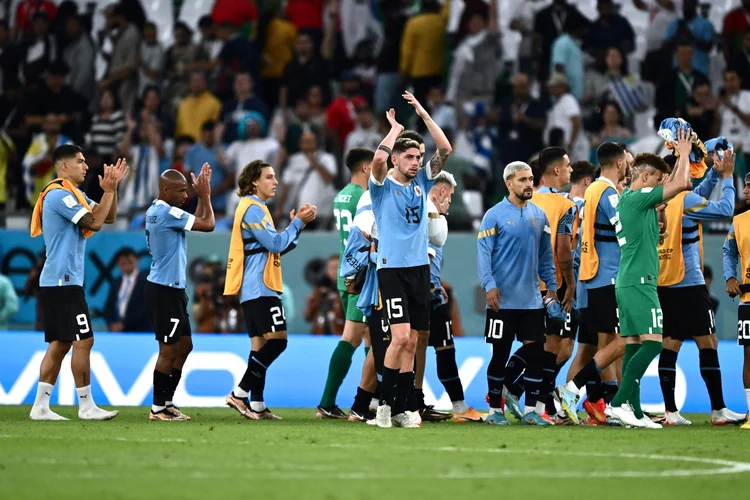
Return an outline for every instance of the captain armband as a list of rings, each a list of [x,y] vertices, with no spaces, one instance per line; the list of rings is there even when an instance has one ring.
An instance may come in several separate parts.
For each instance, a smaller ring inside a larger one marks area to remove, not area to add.
[[[378,150],[381,150],[385,152],[390,156],[392,153],[392,149],[382,144],[381,143],[378,147]]]

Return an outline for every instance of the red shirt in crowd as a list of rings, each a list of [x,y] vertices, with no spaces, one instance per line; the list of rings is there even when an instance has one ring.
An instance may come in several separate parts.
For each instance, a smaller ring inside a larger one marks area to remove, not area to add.
[[[731,11],[724,17],[723,30],[726,35],[741,35],[747,30],[750,25],[750,14],[741,7]]]
[[[240,27],[246,23],[258,20],[258,11],[254,0],[217,0],[212,11],[211,16],[216,24],[218,25],[226,21],[232,22],[235,26]]]
[[[17,7],[15,17],[15,23],[16,29],[26,32],[31,32],[32,17],[38,12],[42,12],[46,14],[50,21],[54,19],[57,8],[53,2],[46,0],[22,0]]]
[[[298,30],[307,29],[322,29],[323,25],[323,0],[288,0],[285,12],[287,18]]]
[[[367,102],[363,98],[358,96],[351,98],[341,95],[332,101],[327,110],[327,126],[335,131],[340,145],[343,146],[349,133],[354,130],[356,123],[356,111],[358,107],[367,106]]]

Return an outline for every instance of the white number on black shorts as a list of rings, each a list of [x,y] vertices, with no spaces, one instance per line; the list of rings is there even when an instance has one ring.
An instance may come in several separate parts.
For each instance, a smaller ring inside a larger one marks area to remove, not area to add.
[[[403,308],[401,304],[402,300],[401,298],[393,298],[386,301],[388,313],[388,317],[396,319],[403,317]]]
[[[709,333],[714,330],[715,330],[716,325],[715,324],[715,314],[713,310],[709,308],[708,312],[710,321],[710,329]]]
[[[564,328],[566,331],[570,331],[571,329],[571,315],[570,313],[566,313],[566,320],[564,324]]]
[[[90,332],[90,328],[86,314],[80,314],[75,317],[77,324],[83,328],[79,328],[79,335],[83,335]]]
[[[750,320],[738,320],[738,340],[750,340]]]
[[[446,338],[449,339],[451,338],[451,332],[452,320],[450,320],[445,322],[446,330]]]
[[[488,337],[495,339],[502,339],[504,325],[502,320],[498,319],[494,319],[490,321],[488,332]]]
[[[172,338],[176,332],[177,329],[180,322],[180,318],[170,318],[170,322],[173,324],[172,329],[169,335],[164,337],[164,343],[168,342],[168,338]]]
[[[386,322],[385,318],[381,318],[381,328],[383,332],[383,333],[387,333],[389,328],[389,324]]]
[[[652,308],[651,311],[652,316],[653,328],[662,328],[663,324],[663,317],[661,308]]]
[[[269,309],[272,315],[272,320],[275,326],[281,326],[284,324],[285,318],[283,307],[275,306]]]

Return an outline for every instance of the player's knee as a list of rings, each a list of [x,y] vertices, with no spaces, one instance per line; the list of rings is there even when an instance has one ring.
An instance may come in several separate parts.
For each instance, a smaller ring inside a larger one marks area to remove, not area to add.
[[[710,335],[702,336],[698,337],[694,337],[696,345],[699,349],[718,349],[718,341],[715,335]],[[664,339],[663,344],[665,349],[668,349],[667,339]],[[680,342],[681,347],[682,342]]]
[[[182,356],[187,357],[193,349],[192,337],[183,337],[179,344],[179,355]]]
[[[72,347],[74,351],[82,352],[91,350],[94,344],[94,337],[90,337],[90,338],[79,341],[73,343]]]
[[[277,358],[286,350],[288,342],[287,339],[269,339],[266,343],[264,349],[268,351],[268,356],[271,360],[275,360]]]

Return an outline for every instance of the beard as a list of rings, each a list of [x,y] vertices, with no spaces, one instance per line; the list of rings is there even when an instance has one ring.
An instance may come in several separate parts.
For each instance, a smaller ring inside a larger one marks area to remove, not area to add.
[[[528,189],[524,190],[519,193],[515,193],[518,199],[522,201],[527,201],[531,199],[533,195],[533,189]]]

